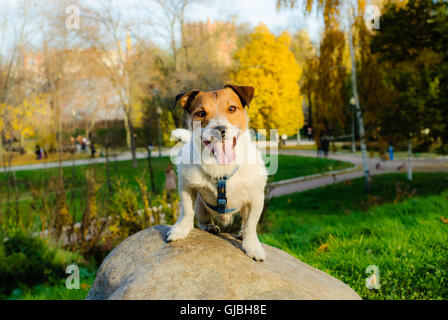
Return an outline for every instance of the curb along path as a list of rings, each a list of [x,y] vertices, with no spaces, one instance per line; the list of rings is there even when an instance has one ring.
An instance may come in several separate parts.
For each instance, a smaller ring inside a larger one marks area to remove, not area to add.
[[[350,162],[355,166],[351,168],[335,171],[327,172],[320,174],[285,180],[280,181],[268,184],[269,189],[267,197],[272,198],[312,189],[344,181],[363,177],[362,164],[362,160],[360,156],[338,153],[329,155],[328,159]],[[372,176],[380,174],[391,173],[406,172],[407,168],[407,161],[403,159],[399,159],[394,161],[383,161],[378,158],[369,158],[369,169]],[[448,171],[448,161],[444,158],[429,158],[415,159],[412,160],[413,171]],[[279,154],[300,156],[317,157],[316,152],[311,152],[299,150],[279,150]]]

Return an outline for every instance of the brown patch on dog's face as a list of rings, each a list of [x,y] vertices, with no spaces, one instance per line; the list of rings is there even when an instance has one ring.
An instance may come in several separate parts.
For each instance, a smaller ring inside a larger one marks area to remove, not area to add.
[[[218,90],[206,92],[199,91],[188,105],[184,105],[184,106],[191,116],[191,121],[201,121],[201,127],[205,128],[212,119],[221,118],[225,118],[231,125],[244,131],[247,127],[248,123],[247,117],[240,99],[236,93],[230,88],[227,88]]]
[[[253,87],[246,86],[226,85],[224,89],[205,92],[197,90],[193,90],[180,94],[176,96],[176,103],[179,102],[183,108],[189,112],[190,116],[190,122],[189,127],[194,130],[193,121],[200,121],[201,127],[201,139],[203,143],[215,160],[217,164],[226,165],[233,163],[236,158],[235,148],[237,144],[240,133],[246,130],[248,126],[248,120],[245,112],[244,107],[248,106],[253,97],[254,91]]]

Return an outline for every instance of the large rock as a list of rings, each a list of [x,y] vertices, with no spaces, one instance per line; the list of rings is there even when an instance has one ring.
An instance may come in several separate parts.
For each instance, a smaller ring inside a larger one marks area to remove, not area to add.
[[[361,299],[354,291],[342,282],[302,262],[285,252],[264,244],[267,256],[266,262],[255,262],[242,252],[240,241],[227,234],[215,235],[196,229],[191,232],[187,239],[169,243],[165,241],[169,226],[158,226],[142,231],[128,238],[110,253],[101,266],[87,299]]]

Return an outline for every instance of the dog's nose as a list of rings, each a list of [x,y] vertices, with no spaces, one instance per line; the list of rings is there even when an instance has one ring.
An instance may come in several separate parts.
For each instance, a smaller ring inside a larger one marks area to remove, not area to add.
[[[226,132],[227,128],[224,126],[218,126],[214,127],[214,130],[216,130],[220,133],[222,137],[225,137]]]

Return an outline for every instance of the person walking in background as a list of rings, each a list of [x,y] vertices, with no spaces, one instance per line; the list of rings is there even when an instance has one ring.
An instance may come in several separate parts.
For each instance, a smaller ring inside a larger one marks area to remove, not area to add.
[[[317,156],[318,158],[323,157],[323,140],[322,136],[320,136],[318,141],[316,142],[318,142],[317,149]]]
[[[35,150],[36,158],[37,160],[41,160],[42,158],[41,147],[38,145],[36,145]]]
[[[87,143],[87,139],[83,137],[81,139],[81,152],[85,153],[86,151]]]
[[[323,153],[325,158],[327,158],[329,153],[330,141],[328,137],[326,135],[322,140],[321,145],[322,143],[322,147]]]
[[[91,158],[95,158],[96,151],[95,144],[94,145],[93,140],[90,145],[91,154]]]
[[[282,134],[284,135],[281,135],[281,146],[286,146],[286,142],[288,137],[286,134]]]
[[[307,129],[307,136],[309,141],[311,141],[313,136],[312,130],[313,132],[313,130],[311,126],[308,126]]]
[[[90,132],[89,134],[89,145],[91,154],[91,158],[95,158],[96,150],[95,146],[94,139],[93,135]]]
[[[169,200],[171,199],[171,195],[177,188],[177,178],[175,172],[174,173],[174,168],[172,164],[169,164],[166,169],[165,172],[166,177],[165,186],[165,190],[167,194],[167,199]]]
[[[394,157],[394,153],[393,146],[390,144],[388,148],[389,156],[390,161],[393,161]]]

